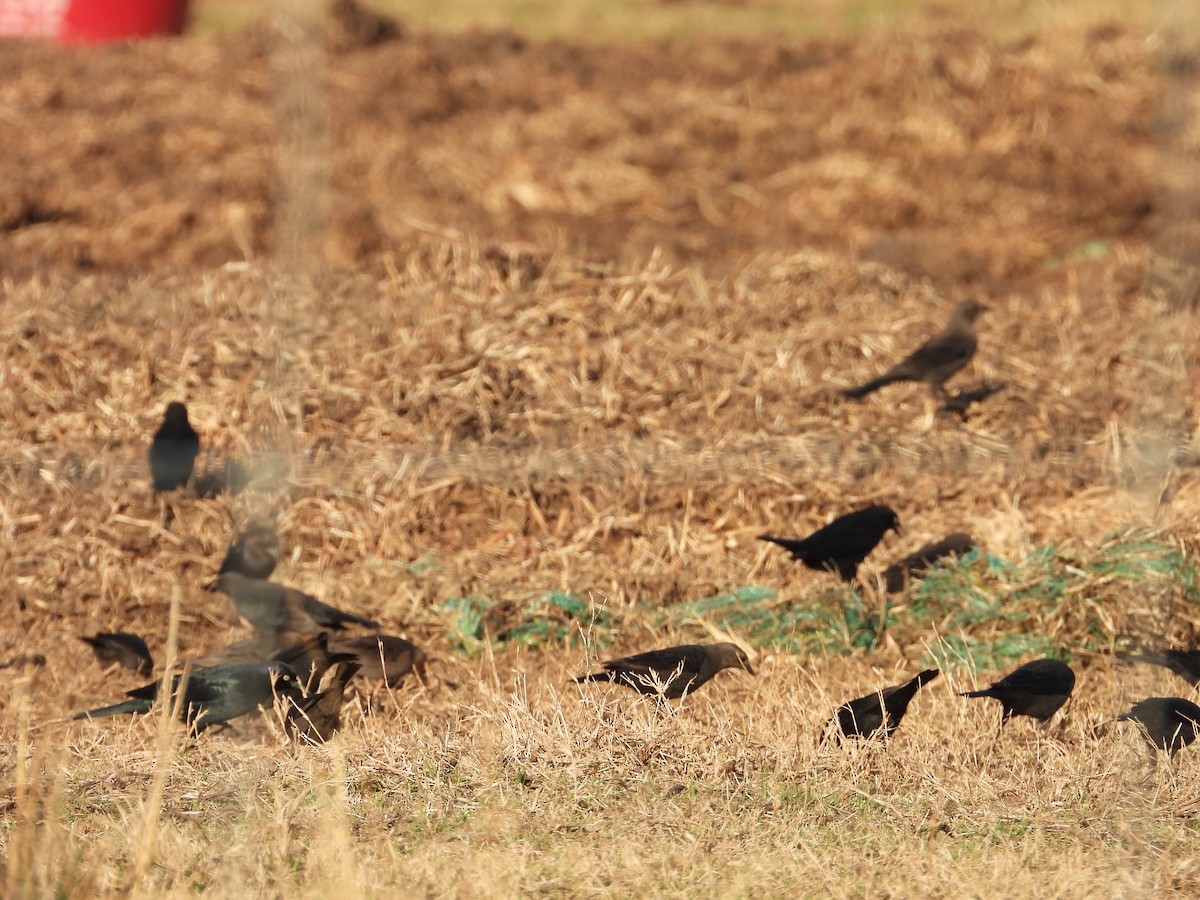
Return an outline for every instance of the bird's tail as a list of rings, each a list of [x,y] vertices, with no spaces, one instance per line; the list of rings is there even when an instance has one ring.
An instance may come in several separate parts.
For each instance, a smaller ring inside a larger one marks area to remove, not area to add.
[[[761,534],[757,539],[763,541],[770,542],[782,547],[792,553],[794,557],[798,557],[803,551],[803,546],[805,543],[805,539],[793,539],[767,534]]]
[[[940,671],[936,669],[931,669],[920,672],[913,680],[917,683],[918,688],[935,679],[940,675]]]
[[[582,683],[596,681],[612,681],[612,673],[608,671],[599,671],[601,672],[589,673],[576,677],[571,680],[575,683]]]
[[[848,399],[859,399],[868,395],[881,388],[898,380],[889,374],[885,374],[856,387],[841,391],[842,396]]]
[[[73,718],[77,720],[118,715],[122,714],[146,712],[153,706],[153,701],[140,698],[135,698],[120,703],[83,712],[76,714]]]

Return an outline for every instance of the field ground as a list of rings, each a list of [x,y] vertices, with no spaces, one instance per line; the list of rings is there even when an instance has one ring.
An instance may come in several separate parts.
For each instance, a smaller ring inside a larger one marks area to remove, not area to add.
[[[327,56],[306,32],[262,25],[183,40],[71,51],[35,44],[0,44],[0,113],[11,135],[0,161],[0,526],[5,628],[0,634],[4,896],[186,895],[669,896],[1193,896],[1200,887],[1196,753],[1150,772],[1137,732],[1112,718],[1136,699],[1191,690],[1168,671],[1118,664],[1113,650],[1199,642],[1197,381],[1196,52],[1127,24],[1057,26],[1002,39],[937,19],[911,31],[838,37],[700,36],[611,44],[476,29],[461,33],[330,29]],[[172,600],[179,600],[179,653],[192,657],[244,635],[223,597],[203,591],[239,523],[272,514],[287,548],[277,577],[410,636],[432,656],[430,681],[358,694],[340,736],[322,748],[291,747],[270,718],[191,742],[158,719],[69,721],[133,685],[96,665],[75,636],[97,630],[137,630],[165,660]],[[967,295],[986,301],[978,356],[951,384],[1003,383],[1003,390],[960,416],[935,415],[921,387],[897,385],[856,404],[837,397],[926,336]],[[757,676],[727,673],[668,713],[614,688],[570,684],[594,659],[678,641],[736,638],[753,649]],[[205,466],[230,456],[254,460],[255,482],[238,497],[151,496],[144,467],[147,439],[168,400],[185,399],[206,442]],[[905,526],[870,557],[855,591],[785,562],[759,532],[804,532],[870,501],[893,504]],[[955,697],[1020,661],[1047,653],[1069,660],[1080,676],[1075,699],[1045,730],[1017,721],[998,731],[995,705]],[[892,742],[844,749],[819,739],[837,704],[936,663],[945,674],[922,692]],[[922,543],[963,529],[981,549],[896,595],[884,594],[877,573]]]

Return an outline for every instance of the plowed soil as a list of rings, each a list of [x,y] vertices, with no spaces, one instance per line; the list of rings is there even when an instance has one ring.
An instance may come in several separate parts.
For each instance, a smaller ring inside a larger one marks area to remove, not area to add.
[[[1119,27],[1000,45],[968,30],[837,40],[700,40],[621,46],[534,44],[512,33],[395,34],[341,39],[328,53],[264,26],[244,34],[76,50],[12,41],[0,47],[0,99],[6,124],[5,151],[0,158],[0,265],[12,274],[62,267],[131,271],[207,267],[270,256],[281,250],[280,223],[298,165],[288,148],[318,158],[301,202],[327,229],[323,249],[330,264],[367,267],[383,252],[404,253],[430,234],[485,244],[519,242],[593,261],[642,260],[657,249],[676,261],[723,272],[763,253],[814,247],[858,254],[954,289],[1036,285],[1052,263],[1105,242],[1143,241],[1157,229],[1155,151],[1165,138],[1159,81],[1147,41]]]

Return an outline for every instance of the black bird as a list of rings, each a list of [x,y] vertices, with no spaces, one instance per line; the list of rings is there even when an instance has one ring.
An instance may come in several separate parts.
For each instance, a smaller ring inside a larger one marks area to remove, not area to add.
[[[848,702],[837,710],[837,722],[842,734],[848,737],[873,737],[882,729],[885,736],[891,737],[904,716],[910,702],[920,688],[940,674],[937,669],[923,671],[905,683],[885,688]]]
[[[200,450],[200,438],[189,422],[187,408],[183,403],[175,401],[168,404],[161,424],[155,434],[148,452],[148,458],[153,480],[153,489],[157,492],[173,490],[186,485],[192,474],[196,458]]]
[[[371,635],[334,642],[328,647],[331,652],[341,654],[353,654],[361,666],[361,672],[364,678],[384,681],[392,688],[398,686],[407,674],[414,671],[423,681],[426,658],[425,652],[404,638],[390,635]]]
[[[928,383],[936,397],[945,396],[944,382],[968,363],[976,352],[977,338],[973,323],[976,317],[988,308],[976,300],[967,300],[957,306],[944,330],[929,339],[912,354],[880,376],[854,388],[841,391],[844,396],[851,399],[861,398],[884,386],[900,381],[918,381]]]
[[[730,642],[704,645],[682,645],[643,653],[602,663],[604,671],[575,677],[574,682],[605,681],[625,685],[645,695],[657,695],[664,699],[678,699],[686,692],[690,693],[710,680],[720,671],[727,668],[741,668],[753,675],[754,671],[744,650]]]
[[[1166,649],[1158,653],[1149,653],[1139,654],[1119,653],[1118,657],[1124,660],[1132,662],[1142,662],[1165,667],[1186,680],[1194,686],[1200,685],[1200,650],[1180,650]]]
[[[357,624],[376,629],[381,627],[378,623],[366,618],[339,610],[300,590],[260,579],[250,578],[235,570],[220,574],[212,588],[229,594],[238,612],[258,631],[265,634],[283,630],[302,632],[324,629],[341,630],[348,624]]]
[[[1136,703],[1129,711],[1117,717],[1118,720],[1132,720],[1140,723],[1150,744],[1154,747],[1168,751],[1171,756],[1195,740],[1200,729],[1200,707],[1186,699],[1154,697]]]
[[[911,578],[924,573],[935,564],[945,558],[964,554],[975,548],[974,540],[966,533],[954,533],[939,541],[927,544],[886,569],[883,576],[887,593],[896,593],[902,591]]]
[[[197,733],[212,725],[221,724],[271,703],[276,693],[286,696],[301,696],[296,674],[286,663],[273,662],[232,663],[196,669],[189,673],[183,694],[181,716]],[[160,682],[155,681],[126,693],[131,699],[117,704],[79,713],[73,718],[80,719],[150,711],[158,698]],[[182,675],[175,675],[172,681],[172,694],[177,694]]]
[[[777,544],[790,552],[793,558],[800,561],[809,569],[835,571],[844,582],[853,580],[861,563],[889,530],[899,530],[899,517],[889,506],[880,504],[864,508],[841,516],[803,539],[793,539],[764,534],[757,539]]]
[[[275,569],[279,556],[279,546],[276,531],[272,525],[261,522],[255,522],[248,526],[229,547],[219,570],[219,574],[233,571],[238,572],[250,578],[267,579]]]
[[[138,635],[124,632],[98,633],[93,636],[80,636],[80,640],[90,645],[97,659],[104,665],[118,663],[142,676],[149,676],[153,670],[152,656],[144,640]]]
[[[1028,716],[1045,723],[1069,698],[1075,683],[1075,674],[1066,664],[1056,659],[1044,658],[1022,665],[986,689],[959,694],[965,697],[991,697],[1000,701],[1003,708],[1002,724],[1015,715]]]
[[[980,403],[1004,389],[1005,383],[986,383],[975,388],[961,391],[947,398],[939,408],[939,413],[947,415],[957,414],[962,420],[966,421],[968,411],[973,404]]]
[[[358,661],[341,662],[337,673],[328,687],[303,699],[290,701],[286,715],[286,725],[289,732],[297,740],[308,744],[324,743],[339,729],[341,724],[340,716],[347,684],[360,669]]]

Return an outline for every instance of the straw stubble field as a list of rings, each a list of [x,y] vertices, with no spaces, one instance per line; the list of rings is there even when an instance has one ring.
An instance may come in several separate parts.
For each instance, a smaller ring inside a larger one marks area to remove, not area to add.
[[[608,48],[529,44],[511,35],[408,35],[374,47],[342,48],[328,59],[329,147],[328,200],[308,223],[282,223],[290,162],[273,163],[275,33],[266,26],[249,34],[67,54],[44,46],[0,47],[4,102],[22,124],[5,177],[2,465],[4,548],[4,849],[7,895],[181,894],[246,895],[977,895],[1194,893],[1200,883],[1193,759],[1148,775],[1137,732],[1110,721],[1134,699],[1189,690],[1166,671],[1118,666],[1113,648],[1196,641],[1193,276],[1153,249],[1165,228],[1153,178],[1155,72],[1145,39],[1116,28],[999,46],[960,30],[829,43],[718,41]],[[69,722],[132,685],[87,658],[76,635],[116,627],[142,632],[162,660],[173,598],[179,601],[178,652],[190,658],[243,635],[224,597],[203,591],[237,525],[252,515],[277,517],[286,552],[276,577],[383,622],[429,650],[429,683],[362,691],[327,746],[292,747],[271,719],[189,741],[158,718]],[[923,387],[896,386],[855,405],[836,395],[913,346],[968,294],[988,301],[978,356],[956,383],[1003,382],[1005,389],[962,417],[930,416]],[[619,689],[568,682],[598,657],[714,637],[751,645],[757,674],[726,673],[668,713]],[[255,482],[238,497],[151,496],[143,461],[148,437],[170,399],[186,399],[211,463],[227,455],[254,460]],[[754,540],[761,531],[801,533],[869,501],[892,504],[904,523],[864,565],[865,584],[852,593]],[[1080,674],[1075,700],[1046,730],[1018,720],[999,732],[995,704],[955,697],[1025,657],[1065,655]],[[836,704],[933,664],[943,667],[889,744],[820,744]],[[956,529],[972,533],[982,550],[891,598],[875,577],[889,561]],[[280,267],[288,239],[314,228],[329,266]]]

